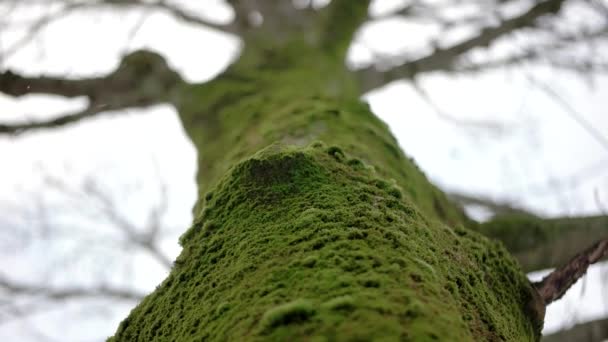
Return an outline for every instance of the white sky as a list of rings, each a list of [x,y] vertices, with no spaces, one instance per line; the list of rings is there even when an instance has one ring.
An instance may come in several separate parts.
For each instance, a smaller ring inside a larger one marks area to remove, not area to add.
[[[367,95],[374,111],[388,124],[407,154],[412,155],[430,178],[445,189],[478,192],[492,197],[515,201],[546,215],[596,214],[608,211],[608,151],[580,127],[564,109],[542,91],[532,86],[521,72],[496,71],[473,76],[449,77],[439,74],[426,75],[418,80],[439,108],[449,116],[493,124],[491,131],[459,125],[442,118],[406,83],[397,82]],[[61,202],[56,195],[39,195],[45,175],[51,174],[76,187],[88,177],[99,179],[134,222],[145,220],[147,210],[158,202],[158,178],[167,183],[170,208],[163,222],[176,229],[164,239],[164,247],[174,257],[178,252],[177,237],[190,222],[190,210],[196,195],[194,179],[196,151],[186,137],[173,109],[166,105],[145,110],[134,110],[126,115],[103,117],[51,132],[28,134],[18,138],[0,138],[0,154],[3,158],[0,181],[0,205],[0,220],[14,217],[14,211],[30,212],[36,208],[31,200]],[[115,68],[123,51],[145,47],[162,53],[174,68],[190,81],[208,80],[222,70],[238,50],[238,41],[228,36],[182,24],[160,13],[152,13],[131,40],[125,38],[142,14],[134,12],[119,16],[112,12],[70,16],[51,26],[40,37],[0,64],[0,69],[9,67],[34,75],[42,73],[76,76],[87,76],[106,73]],[[65,327],[65,318],[82,316],[83,306],[69,305],[59,312],[34,316],[28,322],[16,321],[0,325],[0,340],[39,340],[40,335],[70,340],[97,341],[102,330],[110,335],[129,309],[126,305],[94,311],[101,316],[87,326]],[[550,85],[604,136],[608,136],[608,119],[604,103],[608,93],[608,78],[596,77],[594,86],[571,74],[530,67],[527,71]],[[429,24],[390,22],[367,26],[352,48],[351,63],[369,58],[369,48],[385,53],[405,52],[413,55],[424,51]],[[604,288],[599,287],[601,273],[597,267],[585,283],[585,291],[575,289],[562,301],[549,307],[546,328],[549,332],[572,321],[584,321],[608,315]],[[68,101],[51,96],[29,96],[16,100],[0,94],[0,107],[3,119],[39,118],[80,108],[86,104],[82,99]],[[42,261],[55,250],[39,245],[26,245],[18,252],[1,252],[3,275],[19,275],[22,279],[36,280],[50,267]],[[160,267],[142,255],[126,251],[137,259],[132,267],[105,276],[118,283],[128,282],[145,291],[152,289],[166,276]],[[52,281],[90,280],[87,275],[99,260],[93,258],[60,266],[71,275],[62,278],[49,275]],[[229,20],[231,12],[220,4],[204,8],[210,17]],[[0,46],[7,47],[18,38],[18,33],[0,30]],[[84,215],[66,219],[73,225],[82,225],[88,218]],[[373,13],[379,13],[393,1],[377,1]],[[101,262],[116,266],[124,254]],[[15,217],[9,224],[17,226],[27,222]],[[465,30],[449,39],[460,39],[470,33]],[[31,16],[31,10],[18,15]],[[33,332],[31,322],[40,329]]]

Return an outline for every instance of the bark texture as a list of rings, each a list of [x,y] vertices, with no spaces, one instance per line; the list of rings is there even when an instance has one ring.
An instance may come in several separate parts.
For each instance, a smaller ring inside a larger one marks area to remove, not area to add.
[[[187,132],[199,150],[199,188],[201,192],[193,226],[180,238],[183,250],[168,278],[124,319],[111,341],[226,341],[269,340],[360,341],[383,340],[523,341],[539,339],[545,308],[518,265],[502,245],[464,227],[472,223],[446,196],[429,182],[413,161],[404,155],[388,129],[359,99],[354,80],[334,51],[310,48],[296,40],[277,48],[246,50],[239,61],[214,81],[202,85],[184,86],[177,106]]]

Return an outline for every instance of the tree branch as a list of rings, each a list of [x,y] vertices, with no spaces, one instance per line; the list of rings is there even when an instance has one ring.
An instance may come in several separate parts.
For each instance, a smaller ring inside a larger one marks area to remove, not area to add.
[[[50,129],[65,126],[79,121],[83,119],[104,114],[110,110],[117,110],[126,108],[124,107],[94,106],[90,106],[79,112],[63,115],[52,119],[46,120],[25,122],[13,124],[0,124],[0,134],[18,135],[26,131],[31,131],[43,129]]]
[[[440,70],[451,70],[456,59],[466,53],[478,47],[483,47],[487,46],[500,37],[511,33],[522,28],[534,26],[537,19],[542,16],[559,12],[565,0],[545,0],[534,5],[529,10],[518,16],[508,19],[502,21],[499,25],[482,29],[479,35],[445,49],[440,48],[436,48],[434,52],[427,56],[411,61],[405,63],[393,69],[386,72],[377,71],[374,65],[362,69],[357,72],[359,76],[361,87],[365,92],[393,81],[405,78],[412,78],[419,73]]]
[[[74,80],[42,76],[40,77],[27,77],[16,74],[9,70],[4,72],[0,73],[0,92],[13,96],[18,97],[34,93],[41,93],[57,95],[68,97],[87,96],[92,95],[98,90],[103,89],[104,79],[98,78]]]
[[[581,32],[574,34],[557,35],[554,40],[544,44],[538,44],[528,48],[524,48],[522,51],[506,57],[491,60],[483,62],[470,63],[465,61],[456,66],[451,69],[456,72],[476,72],[489,69],[520,64],[524,62],[536,60],[557,68],[574,70],[574,71],[591,73],[596,72],[608,72],[608,65],[603,61],[592,60],[593,56],[587,60],[581,60],[570,58],[561,59],[547,57],[548,52],[556,52],[567,48],[573,44],[585,42],[590,43],[598,39],[605,37],[608,32],[608,25],[590,32]]]
[[[156,9],[163,10],[175,17],[187,23],[204,26],[218,30],[222,32],[227,32],[237,34],[239,33],[238,26],[233,23],[229,24],[220,24],[209,21],[197,16],[193,15],[179,7],[164,0],[159,0],[154,2],[138,0],[104,0],[90,4],[91,7],[96,6],[105,6],[103,5],[118,7],[122,6],[127,7],[136,7],[146,9]]]
[[[554,101],[560,105],[561,105],[567,115],[573,120],[583,129],[607,151],[608,151],[608,140],[594,125],[587,121],[585,117],[572,106],[559,94],[550,86],[547,84],[528,76],[528,79]]]
[[[491,221],[479,225],[478,231],[489,237],[497,239],[504,243],[507,249],[517,258],[525,272],[549,268],[565,264],[569,261],[569,257],[579,252],[584,246],[588,246],[598,240],[604,238],[608,233],[608,216],[573,217],[545,219],[530,215],[515,213],[496,216]]]
[[[129,108],[144,107],[166,102],[173,102],[172,91],[183,82],[179,75],[169,68],[162,56],[152,52],[142,50],[134,52],[125,56],[118,69],[105,77],[75,80],[64,79],[53,77],[26,77],[7,71],[0,74],[0,92],[17,97],[35,93],[59,95],[66,97],[86,96],[89,100],[89,107],[79,112],[63,115],[49,120],[8,124],[0,124],[0,134],[18,134],[26,131],[64,126],[88,118],[112,111],[116,111]]]
[[[53,22],[62,18],[68,15],[72,12],[84,6],[83,2],[66,3],[64,7],[56,11],[54,11],[43,16],[37,20],[30,26],[25,35],[18,40],[4,51],[0,51],[0,61],[6,59],[14,54],[22,47],[33,39],[36,35]]]
[[[484,207],[488,209],[494,213],[494,215],[498,215],[511,214],[515,213],[527,215],[533,215],[532,213],[524,209],[516,207],[510,203],[497,201],[480,195],[474,195],[463,193],[452,192],[448,193],[448,197],[462,205],[476,205]]]
[[[586,272],[589,266],[608,256],[608,237],[597,242],[571,259],[568,263],[552,272],[541,281],[534,284],[545,304],[547,305],[561,298],[571,286],[575,284]]]
[[[29,295],[42,296],[48,299],[55,300],[60,300],[80,298],[110,298],[124,300],[130,300],[139,301],[146,295],[132,290],[115,288],[103,285],[89,288],[81,287],[77,287],[55,288],[51,287],[21,284],[14,282],[0,275],[0,287],[1,289],[14,295]]]
[[[497,136],[506,130],[503,124],[489,120],[479,120],[458,118],[458,116],[449,114],[440,108],[433,100],[429,94],[417,80],[413,79],[411,83],[413,88],[418,94],[432,109],[439,119],[441,119],[451,124],[462,127],[480,129],[484,131],[495,133]]]
[[[583,341],[605,341],[608,337],[608,319],[602,319],[575,325],[569,329],[557,332],[549,335],[543,336],[541,342],[560,342]]]
[[[161,183],[161,203],[155,208],[151,210],[147,226],[147,232],[135,226],[128,218],[124,217],[118,209],[115,202],[94,182],[88,182],[84,188],[85,193],[91,198],[96,200],[100,206],[104,218],[108,220],[114,228],[122,232],[130,243],[141,248],[146,251],[163,266],[166,270],[170,270],[173,265],[172,260],[157,246],[162,216],[165,214],[167,207],[167,195],[165,185]],[[55,183],[60,187],[64,186],[60,181]]]

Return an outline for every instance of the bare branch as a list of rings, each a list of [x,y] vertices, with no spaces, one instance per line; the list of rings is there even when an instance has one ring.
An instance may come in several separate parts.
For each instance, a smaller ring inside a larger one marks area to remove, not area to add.
[[[48,286],[28,285],[15,282],[5,277],[0,275],[0,288],[5,291],[13,295],[19,295],[40,296],[50,300],[60,300],[80,298],[107,298],[123,300],[130,300],[139,301],[146,295],[133,290],[116,288],[103,285],[89,288],[81,287],[76,287],[56,288]]]
[[[553,88],[546,84],[542,82],[531,77],[528,79],[539,88],[545,92],[552,100],[562,106],[565,112],[582,128],[591,136],[608,152],[608,138],[605,136],[586,120],[582,114],[581,114],[572,106],[559,95]]]
[[[594,321],[578,324],[569,329],[557,332],[549,335],[543,336],[542,341],[545,342],[560,342],[583,341],[605,341],[608,337],[608,319],[600,319]]]
[[[543,44],[536,44],[532,47],[524,48],[521,52],[515,53],[507,57],[495,59],[483,62],[469,62],[465,61],[453,67],[451,71],[460,72],[476,72],[501,67],[516,65],[530,61],[537,61],[551,66],[557,68],[571,70],[584,73],[608,72],[608,63],[595,60],[590,56],[588,60],[583,60],[570,58],[548,57],[550,53],[560,51],[566,49],[574,44],[585,43],[590,43],[601,38],[605,38],[608,31],[608,25],[590,32],[581,32],[574,34],[560,34],[555,36],[554,40]]]
[[[555,270],[547,276],[540,282],[534,284],[545,304],[545,306],[561,298],[571,286],[575,284],[586,272],[589,266],[599,261],[608,255],[608,238],[597,242],[582,252],[578,254],[565,265]]]
[[[449,123],[460,126],[485,130],[498,134],[502,133],[505,129],[503,124],[487,120],[483,120],[463,119],[447,113],[438,106],[433,100],[425,89],[414,79],[412,83],[414,89],[418,94],[433,110],[437,116],[439,118]]]
[[[411,61],[405,63],[393,69],[386,72],[380,72],[372,65],[358,71],[361,85],[363,91],[368,91],[393,81],[405,78],[410,79],[419,73],[440,70],[451,70],[456,59],[475,48],[487,46],[498,38],[509,34],[520,29],[534,26],[539,17],[559,12],[565,0],[546,0],[536,4],[522,14],[513,18],[504,20],[498,25],[482,29],[479,35],[447,48],[436,48],[434,52],[424,57]]]
[[[103,0],[91,3],[88,7],[110,6],[117,7],[126,7],[133,8],[133,7],[145,9],[156,9],[163,10],[175,17],[187,23],[204,26],[218,30],[222,32],[239,33],[236,25],[232,24],[227,24],[225,25],[212,22],[204,19],[199,16],[196,16],[181,8],[164,0],[151,1],[137,0]]]
[[[517,213],[521,214],[532,215],[529,211],[517,207],[510,203],[506,202],[501,202],[479,195],[474,195],[462,193],[452,192],[448,193],[448,197],[461,204],[462,205],[478,205],[486,208],[493,212],[496,215]]]
[[[110,111],[116,111],[129,108],[145,107],[161,103],[172,102],[172,90],[183,82],[179,75],[168,67],[163,57],[155,53],[141,50],[125,56],[119,68],[112,73],[102,78],[71,80],[52,77],[26,77],[7,71],[0,74],[0,92],[17,97],[33,93],[42,93],[58,95],[67,97],[86,96],[89,100],[89,107],[82,111],[60,116],[46,121],[26,122],[11,124],[0,124],[0,134],[18,134],[25,131],[63,126]],[[146,83],[145,87],[138,86]]]
[[[166,208],[166,204],[165,200],[166,196],[165,189],[161,189],[163,198],[159,207],[152,210],[154,216],[156,216],[152,226],[149,227],[147,232],[142,232],[120,213],[113,200],[107,195],[94,183],[89,182],[85,189],[86,193],[96,200],[100,205],[105,217],[112,223],[114,227],[123,232],[129,242],[136,246],[138,246],[146,251],[169,271],[172,266],[172,262],[162,251],[157,245],[158,232],[160,224],[160,216]]]
[[[100,78],[74,80],[50,77],[28,77],[15,74],[11,70],[0,73],[0,92],[13,96],[18,97],[34,93],[41,93],[65,96],[65,97],[92,96],[95,92],[100,90],[104,85],[104,79]]]
[[[496,216],[488,222],[482,224],[476,229],[481,233],[487,236],[501,241],[509,251],[520,263],[523,269],[527,272],[554,267],[568,262],[570,256],[575,254],[583,248],[606,236],[608,229],[608,216],[572,217],[551,218],[547,219],[535,216],[518,213],[509,213]]]
[[[59,10],[48,13],[36,21],[28,29],[25,35],[20,39],[14,43],[5,50],[0,52],[0,62],[10,57],[26,44],[29,42],[38,34],[50,24],[68,15],[74,11],[82,7],[85,3],[79,2],[67,3],[64,7]]]
[[[86,118],[90,118],[99,115],[106,114],[110,111],[115,111],[123,109],[130,108],[130,106],[121,106],[99,105],[94,106],[90,106],[83,110],[75,113],[63,115],[47,120],[35,121],[12,124],[0,124],[0,135],[3,134],[18,135],[26,131],[32,131],[36,130],[57,128],[74,123]]]

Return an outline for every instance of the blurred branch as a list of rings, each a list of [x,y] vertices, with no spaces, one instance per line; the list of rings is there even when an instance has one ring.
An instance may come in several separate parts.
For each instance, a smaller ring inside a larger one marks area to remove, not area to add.
[[[603,158],[603,159],[583,167],[568,175],[561,177],[560,181],[556,183],[557,182],[551,180],[540,183],[530,183],[524,186],[528,195],[540,196],[555,193],[562,188],[572,189],[580,186],[587,182],[604,174],[608,166],[608,158]]]
[[[529,215],[533,215],[532,213],[524,209],[516,207],[510,203],[506,202],[501,202],[479,195],[474,195],[463,193],[451,192],[448,193],[448,197],[464,206],[465,205],[476,205],[484,207],[490,210],[495,215],[500,215],[516,213]]]
[[[537,19],[542,16],[558,13],[562,6],[565,0],[546,0],[537,3],[521,15],[509,19],[503,20],[496,26],[489,26],[481,30],[479,35],[447,48],[435,48],[435,51],[429,55],[412,61],[407,62],[386,72],[379,71],[372,65],[357,71],[361,86],[363,92],[376,88],[396,80],[403,79],[410,79],[419,73],[442,70],[444,71],[453,69],[455,60],[464,54],[478,47],[486,47],[500,37],[504,36],[522,28],[531,27],[535,25]]]
[[[28,77],[15,74],[11,70],[0,73],[0,91],[8,95],[18,97],[34,93],[41,93],[65,96],[66,97],[89,96],[94,96],[95,93],[103,91],[104,86],[107,86],[105,78],[79,79],[67,79],[48,77],[43,76],[39,77]]]
[[[154,9],[163,10],[178,19],[190,24],[198,25],[223,31],[236,34],[240,33],[237,26],[232,23],[230,24],[221,24],[215,23],[192,14],[176,5],[164,0],[149,1],[141,0],[98,0],[87,5],[87,7],[97,7],[101,6],[126,7],[148,9]]]
[[[60,246],[62,252],[45,256],[37,252],[38,262],[42,262],[45,272],[37,272],[34,279],[11,279],[12,274],[0,275],[0,323],[15,319],[21,319],[44,311],[57,309],[66,300],[98,299],[128,301],[139,300],[146,295],[128,286],[128,276],[118,285],[106,285],[108,269],[112,269],[113,279],[120,271],[111,265],[118,252],[117,247],[124,247],[125,256],[120,257],[120,265],[124,266],[134,262],[131,256],[136,252],[142,251],[146,257],[154,259],[167,271],[172,267],[171,258],[159,248],[164,233],[168,233],[163,221],[168,207],[167,186],[160,177],[153,185],[160,184],[158,201],[148,210],[148,216],[141,221],[141,225],[132,222],[124,213],[130,213],[119,207],[110,191],[93,178],[87,177],[77,186],[49,174],[43,174],[42,180],[47,192],[36,191],[32,193],[33,211],[28,210],[28,220],[24,220],[17,229],[28,232],[38,248],[53,250],[55,245]],[[72,273],[71,266],[82,270],[81,264],[88,259],[96,266],[84,268],[86,274]],[[61,282],[53,286],[48,284],[48,276]],[[0,203],[3,210],[11,207],[6,203]],[[11,210],[13,216],[19,214],[19,210]],[[87,283],[79,285],[75,280],[83,280]],[[83,219],[90,223],[82,225]]]
[[[168,270],[172,268],[172,261],[158,246],[163,217],[168,207],[166,186],[163,181],[159,181],[160,187],[160,203],[150,210],[147,221],[143,229],[135,225],[121,213],[114,200],[103,190],[99,184],[92,179],[88,179],[80,190],[83,191],[87,199],[92,200],[98,205],[101,211],[101,218],[105,219],[109,222],[111,227],[122,234],[130,245],[138,246],[144,250],[152,257]],[[47,185],[69,196],[73,196],[76,194],[61,180],[50,176],[45,179]]]
[[[588,246],[597,241],[604,238],[608,235],[608,216],[572,217],[555,218],[547,219],[519,213],[512,213],[495,216],[491,221],[478,225],[477,230],[486,236],[497,239],[504,243],[506,248],[517,258],[525,272],[549,268],[566,264],[571,256],[579,252],[584,246]]]
[[[586,272],[589,266],[608,256],[608,237],[597,242],[571,259],[563,266],[553,271],[541,281],[534,284],[545,304],[547,305],[561,298],[571,286],[575,284]],[[605,226],[606,230],[608,230],[608,226]]]
[[[101,0],[85,1],[63,0],[56,0],[54,1],[32,1],[21,3],[26,5],[35,3],[42,4],[60,4],[64,5],[60,9],[52,11],[35,21],[27,30],[25,35],[0,55],[0,59],[5,59],[11,56],[49,25],[59,20],[76,11],[106,7],[119,8],[139,8],[143,10],[161,10],[166,12],[176,18],[188,23],[231,33],[238,33],[235,25],[229,24],[225,25],[214,23],[192,14],[165,0],[148,1],[142,0]]]
[[[562,106],[565,112],[582,128],[590,135],[608,152],[608,138],[606,137],[585,119],[584,116],[575,109],[566,101],[551,86],[532,77],[528,77],[530,81],[547,94],[553,101]]]
[[[575,325],[574,327],[548,335],[542,337],[541,342],[560,342],[583,341],[605,341],[608,337],[608,319],[601,319],[597,320]]]
[[[77,2],[70,3],[66,1],[66,5],[59,10],[48,13],[37,20],[30,26],[25,34],[18,40],[6,49],[0,50],[0,62],[10,57],[26,44],[30,42],[33,38],[49,25],[54,22],[70,14],[74,11],[84,6],[87,3]],[[18,1],[14,1],[11,10],[15,9]]]
[[[517,65],[530,61],[536,61],[540,64],[546,64],[556,68],[570,70],[585,73],[593,73],[595,72],[604,73],[608,72],[608,62],[592,60],[594,56],[590,56],[588,60],[582,60],[570,58],[565,58],[549,57],[549,53],[561,51],[574,44],[592,42],[601,38],[605,38],[608,31],[608,25],[604,25],[602,28],[587,32],[581,32],[574,34],[559,34],[553,33],[554,39],[548,43],[542,44],[537,44],[532,47],[524,48],[521,52],[513,54],[507,57],[499,58],[481,62],[470,62],[464,61],[453,67],[452,71],[459,72],[477,72],[495,68]]]
[[[0,124],[0,134],[18,135],[26,131],[30,131],[42,129],[50,129],[65,126],[79,121],[83,119],[109,113],[107,111],[115,111],[133,107],[143,107],[143,105],[137,106],[126,106],[122,105],[120,106],[98,105],[96,106],[89,106],[85,109],[81,111],[69,114],[61,115],[55,118],[49,120],[25,122],[16,124]]]
[[[172,268],[172,262],[160,249],[157,245],[159,227],[162,214],[166,208],[166,199],[162,202],[164,205],[151,211],[149,219],[147,231],[141,232],[123,216],[116,207],[114,201],[106,195],[93,183],[89,183],[85,190],[87,194],[92,196],[101,204],[104,215],[113,225],[117,229],[124,233],[129,242],[145,250],[168,270]],[[166,197],[166,190],[162,195]]]
[[[40,296],[52,300],[61,300],[81,298],[102,298],[140,301],[146,294],[132,290],[116,288],[103,285],[89,288],[81,287],[68,287],[56,288],[48,286],[33,285],[29,285],[12,281],[0,274],[0,289],[9,293],[15,296],[19,295]]]
[[[489,131],[497,135],[505,131],[505,124],[500,123],[487,120],[479,120],[458,118],[458,117],[445,112],[435,103],[429,94],[416,79],[412,79],[412,85],[414,89],[418,94],[431,108],[435,113],[438,118],[455,125],[472,128],[475,128]]]
[[[11,124],[0,124],[0,134],[17,134],[30,130],[59,127],[111,111],[139,107],[145,107],[161,103],[172,102],[172,91],[183,82],[179,75],[170,69],[163,57],[153,52],[141,50],[125,56],[117,70],[102,78],[72,80],[50,77],[26,77],[7,71],[0,74],[0,92],[17,97],[37,93],[59,95],[67,97],[86,96],[89,100],[89,107],[79,112],[67,114],[48,120],[33,122],[26,122]],[[145,87],[138,86],[146,83]]]

